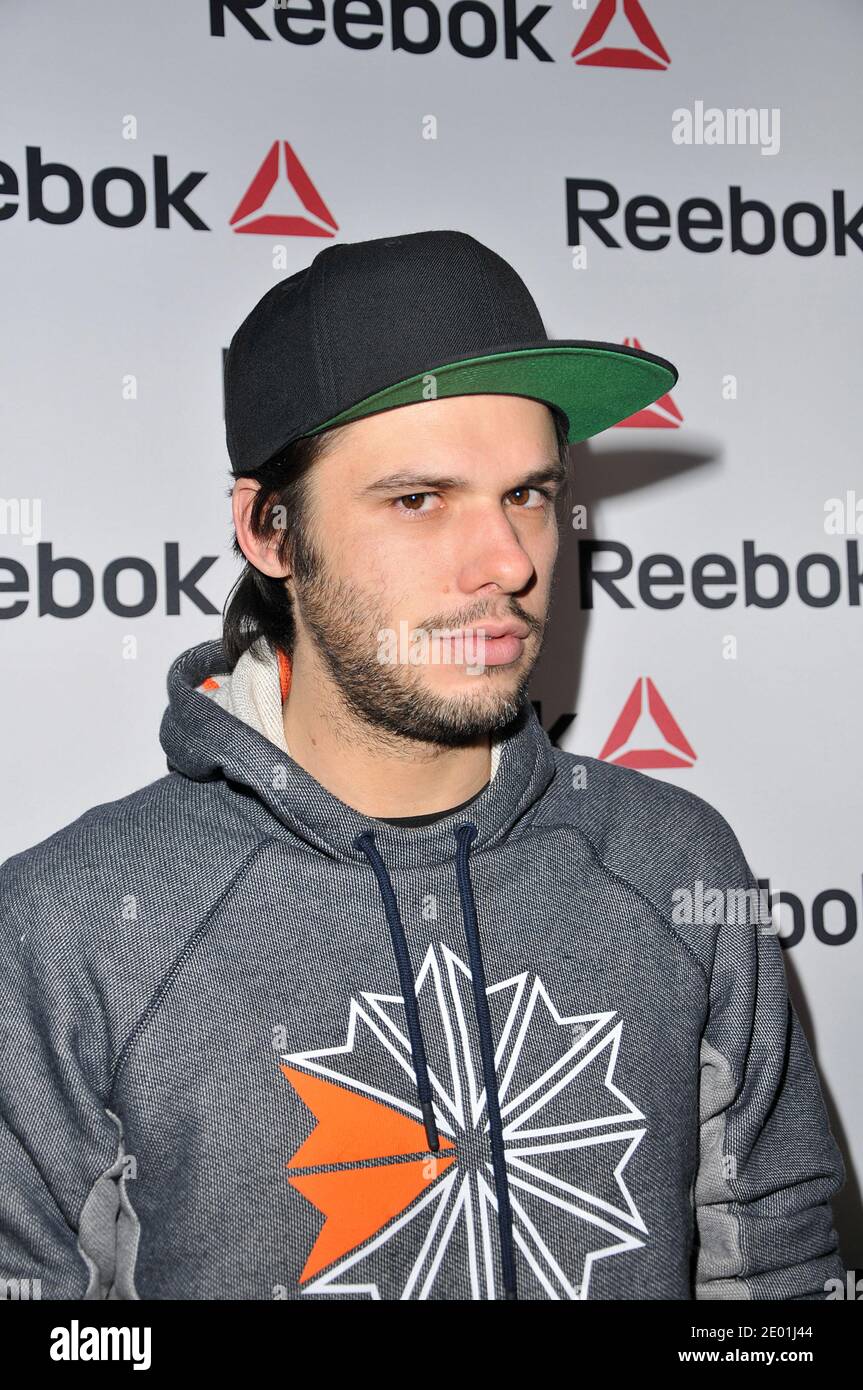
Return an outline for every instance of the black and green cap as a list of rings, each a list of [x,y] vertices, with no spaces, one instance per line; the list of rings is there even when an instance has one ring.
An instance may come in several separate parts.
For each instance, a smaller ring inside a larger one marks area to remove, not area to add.
[[[324,247],[307,267],[273,286],[248,314],[232,338],[225,363],[225,417],[227,446],[234,474],[252,472],[294,440],[386,410],[448,396],[498,394],[526,396],[544,403],[563,419],[569,444],[584,440],[624,420],[660,398],[676,384],[678,374],[671,362],[642,350],[606,342],[548,338],[536,304],[520,276],[507,261],[466,232],[437,230]]]

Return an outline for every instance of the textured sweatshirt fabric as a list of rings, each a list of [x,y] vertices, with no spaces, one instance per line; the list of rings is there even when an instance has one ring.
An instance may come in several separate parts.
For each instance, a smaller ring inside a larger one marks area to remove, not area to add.
[[[726,900],[757,885],[732,829],[715,808],[685,789],[551,745],[530,701],[495,742],[491,781],[470,803],[426,824],[403,826],[364,815],[330,793],[289,756],[280,711],[291,681],[285,658],[259,647],[228,674],[218,640],[188,649],[171,665],[161,736],[169,771],[136,793],[102,805],[0,866],[0,1010],[5,1031],[0,1096],[0,1274],[8,1295],[49,1299],[817,1300],[844,1270],[829,1204],[846,1178],[810,1050],[789,996],[779,940],[736,912],[679,914],[679,893],[702,884]]]

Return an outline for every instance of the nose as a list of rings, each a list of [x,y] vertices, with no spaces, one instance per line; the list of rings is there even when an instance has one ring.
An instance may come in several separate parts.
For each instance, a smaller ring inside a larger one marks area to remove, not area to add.
[[[525,588],[535,573],[534,561],[525,549],[516,527],[500,507],[491,503],[474,511],[464,518],[463,529],[458,539],[458,551],[461,561],[459,569],[459,585],[464,593],[475,593],[491,583],[508,592],[518,592]]]

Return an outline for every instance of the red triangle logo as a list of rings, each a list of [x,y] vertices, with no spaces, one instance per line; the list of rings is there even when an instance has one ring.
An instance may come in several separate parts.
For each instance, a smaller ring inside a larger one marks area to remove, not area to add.
[[[665,394],[651,405],[618,423],[614,428],[679,428],[684,419],[669,393]],[[624,344],[641,350],[641,342],[636,338],[624,338]]]
[[[251,233],[272,236],[311,236],[332,237],[338,225],[289,142],[275,140],[271,146],[241,199],[229,222],[237,233]],[[282,212],[260,211],[276,188],[275,203],[283,207],[288,199],[296,203],[297,198],[310,217]],[[280,171],[280,153],[284,165]]]
[[[648,19],[639,0],[622,0],[622,8],[619,0],[599,0],[598,6],[589,19],[571,55],[579,65],[666,70],[671,60]]]
[[[697,756],[650,677],[638,677],[599,755],[599,759],[639,770],[692,766]]]

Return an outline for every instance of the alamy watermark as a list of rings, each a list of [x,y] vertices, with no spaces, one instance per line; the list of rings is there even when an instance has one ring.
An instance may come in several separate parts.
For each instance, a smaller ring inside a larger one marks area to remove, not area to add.
[[[136,1326],[83,1326],[74,1318],[69,1326],[58,1326],[52,1329],[49,1356],[52,1361],[132,1361],[134,1370],[149,1370],[151,1363],[151,1328]]]
[[[25,498],[0,498],[0,535],[19,536],[24,545],[36,545],[41,541],[42,531],[42,502],[40,498]]]
[[[380,664],[431,665],[465,665],[467,674],[480,674],[485,668],[485,634],[482,628],[465,631],[451,628],[411,629],[406,620],[400,620],[398,635],[393,628],[383,628],[378,631],[378,646],[377,659]]]
[[[775,910],[771,909],[770,894],[766,888],[719,888],[706,886],[700,878],[690,887],[675,888],[672,893],[673,908],[671,918],[674,924],[723,925],[755,925],[760,935],[779,935],[778,902]]]
[[[722,109],[705,106],[703,101],[697,99],[691,108],[677,108],[672,113],[672,142],[679,145],[747,145],[759,146],[762,155],[776,155],[780,149],[780,108],[740,108]]]

